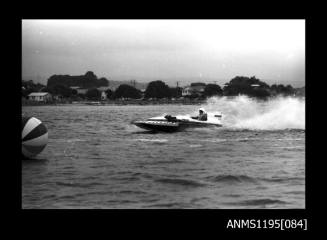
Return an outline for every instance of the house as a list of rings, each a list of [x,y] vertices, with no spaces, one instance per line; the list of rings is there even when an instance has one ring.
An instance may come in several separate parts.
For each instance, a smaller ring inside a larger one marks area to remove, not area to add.
[[[29,94],[28,97],[29,100],[41,102],[48,102],[52,100],[52,95],[50,93],[46,92],[33,92]]]
[[[59,101],[63,100],[63,96],[60,94],[56,94],[58,95],[53,95],[53,100],[58,101]]]
[[[186,87],[182,89],[182,96],[190,96],[192,94],[191,89],[191,87]]]
[[[102,87],[98,87],[97,90],[99,90],[101,92],[108,91],[106,90],[111,89],[107,86],[108,87],[104,86],[100,86]]]
[[[106,91],[111,88],[103,86],[102,86],[100,87],[98,87],[97,90],[101,92],[101,100],[106,100],[107,98],[107,96]]]
[[[146,89],[145,88],[141,88],[143,89],[140,89],[141,96],[142,100],[145,96]]]
[[[72,90],[76,90],[77,92],[78,89],[82,89],[78,86],[72,86],[70,87]]]
[[[79,88],[81,89],[77,89],[77,93],[80,94],[86,94],[88,90],[89,89]]]
[[[182,96],[185,97],[183,96],[199,95],[203,95],[205,87],[205,85],[196,85],[192,86],[188,86],[182,89]]]
[[[106,100],[107,99],[107,95],[105,91],[104,91],[102,92],[101,93],[101,100]]]

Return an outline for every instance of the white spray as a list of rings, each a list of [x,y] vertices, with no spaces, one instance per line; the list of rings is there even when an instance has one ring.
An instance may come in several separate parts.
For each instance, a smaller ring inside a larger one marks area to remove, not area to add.
[[[305,100],[303,97],[302,99],[293,97],[278,97],[265,101],[260,101],[244,96],[238,96],[233,98],[223,97],[219,98],[215,97],[208,99],[207,104],[204,106],[209,115],[213,115],[219,112],[223,113],[222,123],[224,127],[240,129],[263,130],[272,130],[295,129],[305,129]]]

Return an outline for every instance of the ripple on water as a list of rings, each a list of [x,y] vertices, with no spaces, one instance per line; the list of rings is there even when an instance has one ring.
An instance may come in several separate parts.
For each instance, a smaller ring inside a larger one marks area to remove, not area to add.
[[[186,179],[170,178],[160,178],[155,180],[157,182],[165,184],[171,184],[178,185],[186,187],[202,187],[207,185],[198,181]]]
[[[274,205],[278,204],[279,205],[283,205],[288,204],[288,202],[276,199],[264,198],[262,199],[254,199],[246,200],[231,202],[225,202],[224,204],[228,205],[239,206],[259,206]]]
[[[206,178],[210,181],[215,182],[227,183],[229,184],[238,183],[244,183],[242,182],[251,183],[257,183],[258,181],[254,178],[250,177],[246,175],[219,175],[215,176],[209,176]]]
[[[303,208],[305,200],[305,131],[293,130],[276,130],[272,131],[230,128],[211,129],[190,129],[186,131],[166,134],[144,131],[129,123],[133,118],[146,118],[161,115],[165,112],[172,115],[193,113],[197,107],[193,105],[166,105],[131,106],[83,106],[69,105],[61,106],[23,107],[23,112],[36,116],[46,124],[49,132],[49,141],[47,146],[38,157],[46,161],[22,161],[22,202],[24,208],[134,208],[255,208],[296,207]]]

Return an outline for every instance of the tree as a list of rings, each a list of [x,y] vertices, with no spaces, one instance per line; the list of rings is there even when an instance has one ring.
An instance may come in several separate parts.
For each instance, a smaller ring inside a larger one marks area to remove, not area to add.
[[[261,81],[254,76],[252,77],[251,77],[238,76],[234,78],[223,88],[224,95],[230,96],[234,96],[239,94],[243,94],[254,97],[266,97],[270,96],[269,85],[264,82]]]
[[[114,93],[111,89],[107,89],[105,92],[107,96],[107,98],[112,98]]]
[[[253,92],[252,96],[260,98],[265,98],[270,96],[271,95],[269,89],[263,88],[260,88],[253,90]]]
[[[47,87],[43,90],[50,93],[54,95],[60,95],[65,98],[67,98],[71,96],[73,94],[72,89],[64,85],[55,85],[51,87]]]
[[[209,97],[217,95],[222,95],[223,92],[220,86],[216,84],[210,84],[206,85],[206,86],[204,90],[204,96]]]
[[[63,75],[53,75],[48,79],[47,86],[50,87],[57,85],[63,85],[68,87],[77,86],[81,87],[82,88],[95,88],[103,86],[108,86],[109,82],[106,78],[102,78],[98,79],[96,75],[91,71],[89,71],[84,75],[77,76]]]
[[[101,97],[101,92],[97,89],[95,88],[91,88],[93,89],[89,89],[86,93],[85,95],[87,99],[92,100],[99,100]]]
[[[297,91],[290,85],[285,86],[282,84],[278,84],[280,85],[273,84],[270,89],[273,94],[278,95],[282,95],[286,96],[288,95],[292,95]]]
[[[91,79],[95,79],[96,81],[97,77],[92,71],[88,71],[87,73],[86,71],[85,77]]]
[[[171,91],[168,85],[166,85],[163,81],[159,80],[155,81],[153,81],[149,83],[146,89],[145,94],[145,98],[166,98],[164,97],[170,98],[171,96]]]
[[[38,83],[34,83],[33,80],[27,80],[29,81],[22,80],[22,96],[26,98],[27,98],[28,95],[33,92],[38,92],[42,91],[45,92],[45,86],[42,84]]]
[[[286,94],[289,95],[293,95],[295,93],[295,89],[290,85],[287,85],[285,91],[286,89]]]
[[[174,88],[170,88],[171,96],[172,97],[177,98],[182,96],[182,88],[180,87],[176,87]]]
[[[99,78],[97,81],[98,88],[99,87],[104,86],[109,86],[109,82],[106,78],[102,77],[103,78]]]
[[[190,87],[191,86],[206,86],[206,83],[198,82],[194,82],[196,83],[191,83]]]
[[[78,92],[77,97],[80,99],[85,99],[86,98],[85,94],[79,93]]]
[[[141,98],[141,92],[137,89],[131,86],[126,84],[122,84],[115,90],[114,94],[114,98],[129,98],[136,99]]]

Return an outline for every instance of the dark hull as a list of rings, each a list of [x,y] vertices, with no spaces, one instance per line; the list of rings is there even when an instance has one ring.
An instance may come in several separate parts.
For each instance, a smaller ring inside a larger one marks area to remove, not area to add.
[[[146,120],[148,121],[137,121],[131,122],[135,125],[139,127],[147,130],[163,132],[174,132],[183,130],[186,128],[191,128],[208,127],[213,126],[220,127],[223,125],[217,124],[201,123],[193,122],[181,121],[175,122],[163,121],[157,120],[159,121],[152,121]]]
[[[180,130],[181,128],[179,124],[178,123],[160,122],[142,121],[134,121],[133,124],[139,127],[147,130],[163,132],[175,132]]]

